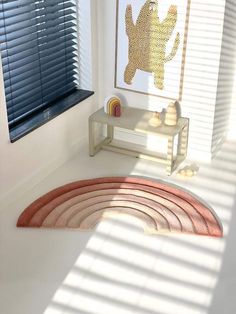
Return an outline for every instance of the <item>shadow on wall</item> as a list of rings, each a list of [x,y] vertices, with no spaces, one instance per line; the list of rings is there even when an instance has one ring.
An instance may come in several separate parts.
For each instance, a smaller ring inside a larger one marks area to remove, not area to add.
[[[214,314],[221,314],[220,303],[222,308],[229,301],[230,295],[222,296],[221,285],[217,286],[218,279],[224,280],[225,276],[229,276],[234,264],[227,262],[233,253],[231,246],[233,239],[233,230],[228,233],[229,229],[233,224],[232,210],[234,206],[235,198],[236,165],[235,161],[236,147],[227,144],[223,151],[213,162],[211,170],[207,164],[201,166],[202,175],[191,182],[192,190],[206,200],[215,209],[223,224],[226,236],[222,239],[216,239],[183,235],[155,236],[144,235],[140,227],[130,221],[121,217],[115,220],[104,221],[99,225],[82,253],[53,297],[44,314],[58,314],[63,311],[73,314],[106,314],[110,313],[119,314],[133,313],[148,314],[174,314],[178,313],[191,314],[210,314],[214,308]],[[145,169],[145,176],[154,176]],[[227,239],[228,246],[225,252],[225,243]],[[137,171],[142,172],[136,165]],[[223,267],[221,271],[222,259]]]
[[[236,21],[236,17],[235,0],[227,0],[225,10],[225,16],[223,33],[220,66],[218,82],[218,87],[216,101],[216,106],[214,124],[213,133],[212,152],[213,156],[218,151],[226,137],[229,131],[232,136],[232,131],[236,131],[235,126],[236,111],[235,110],[236,82]]]
[[[233,93],[231,103],[231,109],[229,122],[229,126],[228,139],[232,140],[236,139],[236,122],[235,124],[236,118],[236,72],[234,78],[234,82]],[[236,64],[236,61],[235,62]]]

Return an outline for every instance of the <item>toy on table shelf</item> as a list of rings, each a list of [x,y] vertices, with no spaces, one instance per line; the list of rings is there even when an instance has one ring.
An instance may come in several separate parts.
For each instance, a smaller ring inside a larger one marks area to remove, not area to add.
[[[162,124],[161,115],[159,112],[154,112],[152,117],[149,121],[149,125],[153,127],[158,127]]]
[[[104,102],[104,111],[109,115],[116,117],[120,117],[121,115],[121,99],[116,96],[110,96],[106,98]]]
[[[179,105],[177,101],[173,102],[171,102],[168,106],[166,112],[164,124],[170,126],[175,126],[177,124],[178,120],[178,107]]]

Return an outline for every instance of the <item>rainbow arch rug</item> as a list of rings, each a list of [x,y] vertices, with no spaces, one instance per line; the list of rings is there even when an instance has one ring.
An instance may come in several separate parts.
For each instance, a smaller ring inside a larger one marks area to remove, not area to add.
[[[217,237],[222,237],[223,233],[221,225],[209,207],[204,204],[191,194],[181,189],[169,184],[149,180],[137,177],[106,177],[102,178],[92,179],[74,182],[55,189],[36,200],[23,211],[18,220],[17,227],[67,228],[77,228],[81,230],[91,230],[104,218],[120,214],[131,215],[142,221],[146,232],[153,234],[160,232],[172,232],[193,234]]]

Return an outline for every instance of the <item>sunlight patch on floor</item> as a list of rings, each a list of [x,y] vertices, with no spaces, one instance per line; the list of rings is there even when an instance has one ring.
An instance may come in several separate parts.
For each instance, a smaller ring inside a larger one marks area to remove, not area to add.
[[[122,314],[138,313],[142,314],[171,313],[205,314],[211,301],[211,293],[215,286],[220,265],[220,257],[217,253],[222,251],[222,240],[206,238],[209,242],[214,243],[215,250],[209,250],[205,245],[205,237],[200,237],[194,241],[198,246],[191,247],[191,241],[186,239],[187,235],[169,236],[160,235],[156,236],[145,235],[140,225],[124,216],[104,221],[99,224],[85,249],[78,259],[61,286],[55,294],[51,304],[43,314],[87,313],[102,314],[107,313]]]

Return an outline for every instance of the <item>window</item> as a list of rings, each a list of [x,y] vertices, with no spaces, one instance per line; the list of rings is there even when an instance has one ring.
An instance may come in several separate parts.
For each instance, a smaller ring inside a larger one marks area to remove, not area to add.
[[[79,89],[78,63],[79,59],[78,55],[77,20],[77,9],[76,0],[0,0],[0,45],[4,78],[6,100],[9,126],[11,141],[14,141],[92,94],[92,92]]]

